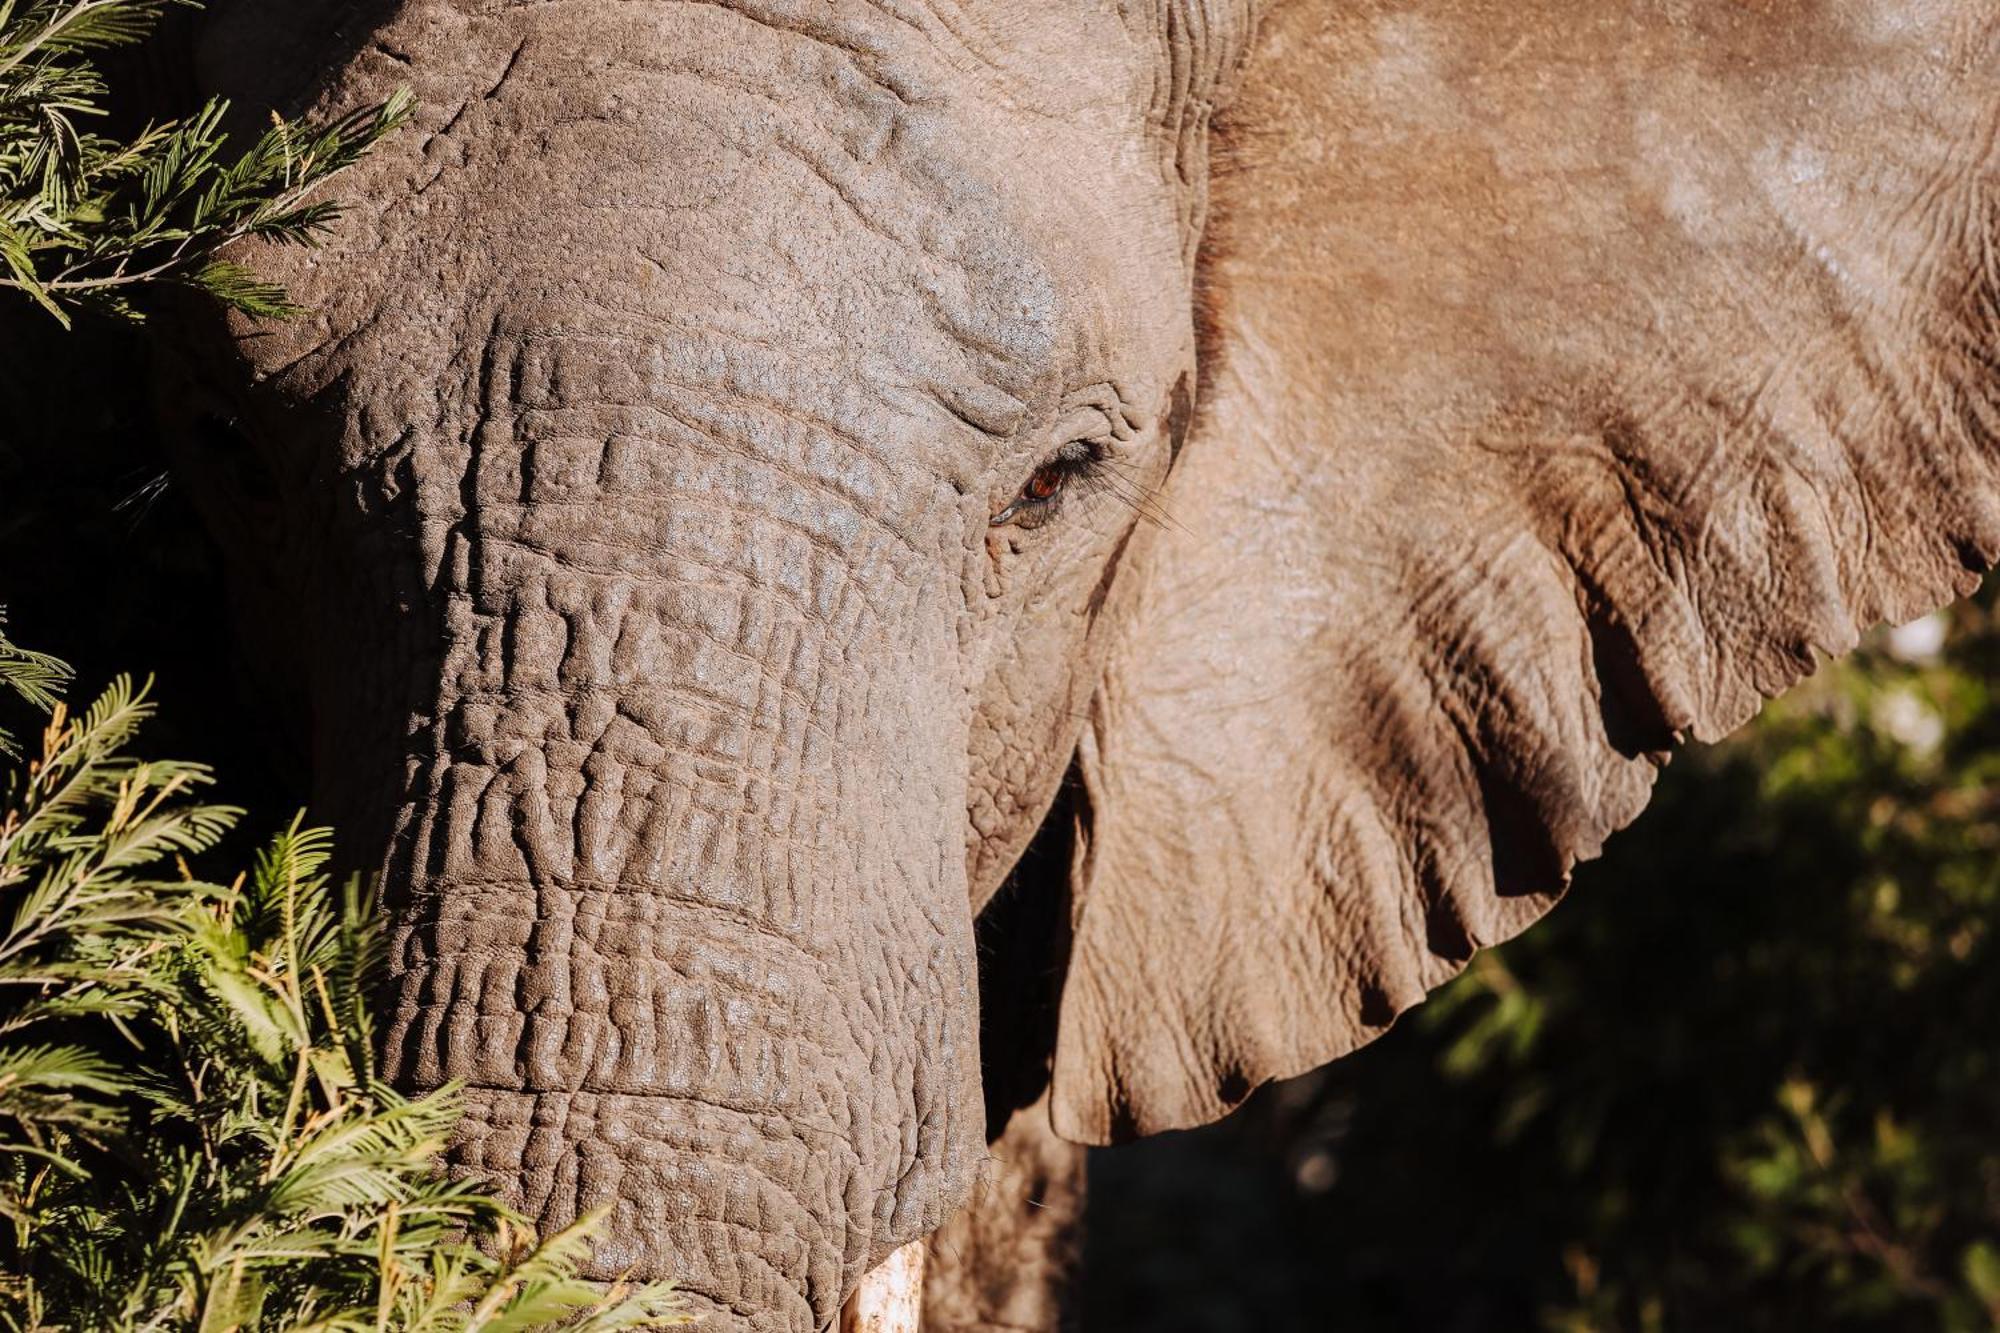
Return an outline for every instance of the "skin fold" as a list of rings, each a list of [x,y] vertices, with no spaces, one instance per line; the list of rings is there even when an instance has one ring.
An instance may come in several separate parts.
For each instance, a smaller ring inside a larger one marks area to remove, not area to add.
[[[592,1272],[677,1278],[724,1328],[822,1330],[878,1262],[931,1233],[930,1327],[1052,1327],[1081,1174],[1076,1146],[1213,1120],[1262,1082],[1333,1059],[1555,901],[1571,865],[1638,812],[1662,754],[1684,736],[1717,736],[1875,620],[1912,616],[1969,589],[1999,550],[2000,24],[1982,0],[1649,1],[1133,0],[1026,5],[990,0],[238,0],[212,8],[196,62],[201,84],[252,108],[336,112],[412,87],[419,121],[341,182],[352,208],[326,247],[249,255],[314,312],[290,324],[196,328],[169,385],[191,484],[230,554],[247,636],[300,691],[319,814],[382,879],[392,930],[386,1066],[412,1089],[462,1081],[469,1110],[451,1168],[492,1178],[539,1224],[610,1210]]]

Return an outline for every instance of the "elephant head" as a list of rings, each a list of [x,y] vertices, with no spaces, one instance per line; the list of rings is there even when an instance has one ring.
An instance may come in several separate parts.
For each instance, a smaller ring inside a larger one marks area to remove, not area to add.
[[[462,1080],[470,1110],[454,1162],[500,1182],[542,1223],[611,1208],[594,1271],[669,1276],[761,1329],[821,1327],[865,1270],[961,1204],[984,1150],[974,924],[1065,787],[1074,836],[1050,1106],[1059,1133],[1094,1143],[1217,1118],[1261,1083],[1339,1056],[1554,903],[1573,863],[1636,814],[1672,745],[1725,732],[1873,620],[1910,616],[1969,589],[2000,549],[2000,24],[1983,0],[1641,5],[1626,0],[1022,3],[911,0],[238,0],[211,20],[204,68],[245,104],[339,111],[413,87],[420,122],[342,183],[354,206],[324,250],[258,255],[316,313],[288,326],[241,326],[188,392],[195,468],[254,613],[298,645],[320,803],[382,868],[393,926],[389,1067],[415,1088]]]

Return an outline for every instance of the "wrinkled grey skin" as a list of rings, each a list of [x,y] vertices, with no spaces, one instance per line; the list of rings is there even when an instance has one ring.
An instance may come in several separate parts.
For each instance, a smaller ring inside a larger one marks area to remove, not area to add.
[[[1056,788],[1093,682],[1109,576],[1140,515],[1112,494],[1066,497],[1061,524],[991,524],[1053,449],[1077,439],[1116,448],[1119,490],[1157,487],[1193,363],[1191,272],[1202,203],[1202,124],[1246,19],[1229,5],[1092,7],[1038,17],[1000,4],[928,15],[887,4],[413,0],[395,5],[220,6],[202,48],[204,82],[254,106],[343,108],[411,86],[420,122],[340,185],[355,207],[323,251],[261,257],[317,314],[294,325],[240,329],[233,357],[196,371],[246,438],[251,480],[195,459],[240,559],[252,616],[305,645],[319,809],[354,847],[378,846],[394,923],[388,1069],[412,1088],[462,1080],[470,1110],[453,1164],[492,1177],[542,1225],[611,1207],[592,1272],[672,1277],[758,1328],[817,1328],[882,1255],[938,1226],[968,1195],[985,1155],[972,916],[1019,856]]]
[[[822,1328],[870,1266],[978,1199],[1021,1215],[1075,1174],[1049,1133],[1096,1143],[1214,1119],[1260,1084],[1343,1054],[1556,901],[1572,864],[1636,814],[1672,745],[1725,732],[1865,628],[1969,592],[2000,547],[2000,18],[1988,0],[1514,0],[1046,0],[237,0],[214,11],[202,77],[250,107],[340,111],[413,86],[420,121],[340,186],[357,205],[324,251],[254,254],[317,313],[286,327],[235,327],[166,395],[186,419],[189,473],[236,558],[238,595],[277,679],[302,681],[320,813],[384,879],[393,929],[388,1067],[412,1088],[463,1080],[471,1111],[453,1165],[491,1177],[544,1226],[609,1207],[594,1273],[676,1277],[729,1321],[761,1331]],[[1036,1228],[960,1222],[944,1324],[1045,1323],[994,1272],[1045,1292]],[[1039,928],[974,936],[1062,786]],[[975,1190],[994,1133],[1046,1089],[1046,1106],[1012,1122],[1011,1181]],[[1049,463],[1083,451],[1101,467],[1030,504]],[[1234,153],[1211,172],[1208,123],[1231,99]]]

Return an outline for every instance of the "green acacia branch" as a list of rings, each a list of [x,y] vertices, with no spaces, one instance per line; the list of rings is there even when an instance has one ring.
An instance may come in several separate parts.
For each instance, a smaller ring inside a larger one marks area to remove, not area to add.
[[[77,50],[92,45],[118,45],[120,31],[132,34],[128,40],[137,40],[157,17],[163,5],[131,0],[75,0],[66,7],[44,1],[28,10],[29,17],[18,21],[23,28],[32,25],[35,13],[47,15],[25,37],[0,45],[0,77],[6,77],[41,50],[58,47],[66,33]],[[116,10],[124,21],[108,35],[83,33],[80,41],[75,31],[89,17]],[[13,0],[0,5],[0,32],[7,32],[15,7]]]
[[[309,244],[339,217],[337,205],[309,198],[407,120],[413,103],[406,93],[323,125],[273,118],[271,127],[246,147],[232,153],[225,101],[213,100],[185,120],[147,126],[126,142],[78,132],[72,117],[101,114],[104,81],[84,57],[92,49],[141,40],[170,0],[44,0],[22,12],[9,0],[0,4],[0,288],[23,294],[66,326],[75,310],[94,307],[137,318],[129,297],[138,290],[163,285],[193,287],[253,316],[282,317],[296,312],[282,288],[218,257],[222,249],[252,237]]]

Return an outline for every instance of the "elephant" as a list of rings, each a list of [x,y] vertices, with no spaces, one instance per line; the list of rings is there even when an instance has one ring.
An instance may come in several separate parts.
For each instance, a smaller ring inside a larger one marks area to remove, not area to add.
[[[390,939],[384,1068],[411,1090],[460,1084],[467,1114],[449,1158],[547,1227],[608,1209],[590,1275],[675,1278],[715,1326],[788,1333],[826,1328],[876,1265],[936,1232],[931,1326],[1048,1327],[1080,1148],[1216,1121],[1261,1085],[1347,1054],[1560,899],[1572,867],[1635,817],[1676,745],[1721,736],[1878,621],[1912,619],[1972,590],[2000,552],[2000,12],[1987,0],[423,0],[211,0],[192,58],[195,82],[250,113],[338,114],[411,88],[417,119],[336,185],[349,209],[321,248],[247,248],[311,313],[281,324],[192,311],[161,372],[178,467],[225,551],[244,637],[305,738],[316,807],[381,883]]]

